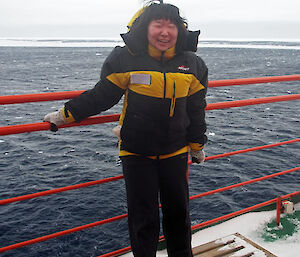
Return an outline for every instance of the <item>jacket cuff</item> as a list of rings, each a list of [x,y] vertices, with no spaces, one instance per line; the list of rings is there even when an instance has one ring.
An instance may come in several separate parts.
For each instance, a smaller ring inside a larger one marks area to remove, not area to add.
[[[204,147],[204,145],[199,143],[189,143],[189,146],[192,151],[199,151],[203,149]]]
[[[64,106],[62,109],[62,114],[67,124],[75,121],[75,119],[69,110],[67,110]]]

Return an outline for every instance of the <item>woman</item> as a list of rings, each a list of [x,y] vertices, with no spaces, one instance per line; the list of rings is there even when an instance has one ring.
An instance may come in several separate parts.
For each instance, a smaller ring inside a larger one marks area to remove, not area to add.
[[[186,176],[187,164],[187,154],[189,150],[193,161],[199,163],[204,161],[203,147],[207,140],[205,133],[206,129],[204,109],[206,105],[205,97],[207,88],[207,68],[201,58],[195,55],[199,32],[190,32],[184,19],[180,16],[178,8],[170,4],[153,3],[145,7],[139,17],[131,25],[128,33],[121,35],[125,43],[126,47],[116,47],[104,62],[101,73],[101,78],[94,88],[67,102],[63,108],[57,112],[46,115],[44,120],[59,125],[75,121],[80,121],[89,116],[97,114],[112,107],[125,95],[123,110],[120,119],[120,131],[115,130],[119,137],[120,156],[126,185],[129,229],[132,249],[135,257],[148,257],[156,255],[159,232],[159,198],[162,205],[163,221],[163,231],[166,239],[168,256],[173,257],[187,257],[192,256],[188,185]]]

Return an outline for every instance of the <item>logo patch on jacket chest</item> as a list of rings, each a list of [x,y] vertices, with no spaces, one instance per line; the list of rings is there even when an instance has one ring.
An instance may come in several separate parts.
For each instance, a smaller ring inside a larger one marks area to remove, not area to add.
[[[139,84],[150,85],[151,83],[151,75],[149,74],[131,74],[130,77],[130,84]]]
[[[179,65],[177,69],[181,71],[188,71],[190,68],[183,65],[180,66]]]

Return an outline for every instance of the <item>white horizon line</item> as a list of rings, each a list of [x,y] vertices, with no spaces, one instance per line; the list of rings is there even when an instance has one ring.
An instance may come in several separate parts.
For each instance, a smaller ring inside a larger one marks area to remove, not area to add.
[[[104,40],[123,41],[122,38],[118,37],[68,37],[52,36],[46,37],[48,36],[40,37],[33,36],[31,37],[12,37],[0,36],[0,40]],[[275,42],[300,42],[300,38],[224,38],[212,37],[210,38],[199,38],[198,42],[200,43],[204,41],[230,41],[234,42],[238,41],[243,42],[251,42],[253,41],[266,42],[270,41]]]

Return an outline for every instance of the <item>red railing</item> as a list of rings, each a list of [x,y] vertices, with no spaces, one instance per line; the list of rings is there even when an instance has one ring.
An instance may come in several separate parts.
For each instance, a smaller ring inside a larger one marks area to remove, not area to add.
[[[69,99],[74,98],[84,92],[84,90],[80,90],[78,91],[74,91],[54,92],[34,94],[16,95],[0,96],[0,105],[14,104],[34,102],[49,101],[53,101]],[[295,74],[297,75],[275,76],[264,77],[254,78],[250,78],[232,79],[212,81],[209,82],[209,87],[216,87],[231,86],[238,85],[257,84],[274,82],[293,81],[300,80],[300,74]]]
[[[72,91],[70,92],[62,92],[38,94],[11,96],[0,96],[0,104],[9,104],[44,101],[61,100],[75,97],[84,91]],[[260,104],[283,101],[300,100],[300,94],[293,94],[291,95],[278,96],[217,103],[209,104],[206,109],[211,110]],[[85,229],[122,219],[127,217],[126,213],[115,217],[70,229],[12,245],[0,248],[0,252],[3,252],[50,239]],[[114,177],[65,187],[12,198],[8,199],[0,200],[0,205],[31,199],[37,197],[48,195],[89,186],[115,181],[123,178],[123,175]],[[300,75],[291,75],[289,76],[283,76],[227,80],[215,81],[210,82],[209,86],[212,87],[263,83],[285,81],[300,80]],[[46,122],[41,123],[25,124],[19,125],[0,127],[0,135],[6,135],[29,132],[46,130],[50,130],[50,124]],[[217,189],[190,197],[191,200],[223,191],[253,183],[300,170],[300,167],[291,169],[232,185]],[[205,161],[211,160],[224,157],[268,148],[288,144],[299,142],[300,138],[272,144],[250,148],[222,154],[206,157]],[[224,216],[193,226],[192,229],[196,229],[216,223],[247,212],[266,205],[276,202],[277,198],[265,202]],[[61,128],[97,124],[102,123],[116,121],[120,118],[118,114],[116,115],[109,115],[96,117],[92,117],[80,123],[74,123],[58,127]],[[106,254],[100,256],[102,257],[115,256],[129,251],[130,247]],[[283,199],[300,194],[300,191],[280,197]]]
[[[214,103],[207,105],[206,110],[226,109],[227,108],[246,106],[276,102],[296,100],[300,100],[300,94],[290,94],[292,95],[287,95],[261,98],[241,100],[224,102]],[[26,124],[18,125],[6,126],[0,127],[0,135],[6,135],[22,133],[38,131],[48,130],[52,129],[50,123],[46,122],[41,122],[39,123]],[[80,123],[76,123],[76,122],[60,126],[57,128],[64,128],[78,126],[82,126],[91,125],[110,122],[118,121],[120,116],[118,113],[114,115],[97,116],[88,118]]]
[[[232,79],[222,80],[212,81],[209,83],[209,87],[221,87],[225,86],[244,85],[252,84],[269,83],[274,82],[293,81],[300,80],[300,74],[295,74],[297,75],[276,76],[261,77],[251,78]]]
[[[119,180],[124,178],[123,175],[113,177],[99,180],[73,185],[59,188],[45,191],[32,194],[25,195],[11,198],[2,200],[0,200],[0,205],[3,205],[11,203],[16,202],[27,200],[43,196],[45,196],[58,193],[72,190],[100,184],[102,184]],[[207,161],[239,154],[245,153],[253,151],[261,150],[278,146],[288,144],[299,142],[300,142],[300,138],[296,139],[272,144],[260,146],[255,147],[241,150],[225,153],[212,156],[205,157],[205,161]],[[191,161],[187,162],[190,166],[191,162]]]
[[[85,91],[74,91],[60,92],[36,94],[16,95],[0,96],[0,105],[11,104],[46,101],[63,100],[73,98]],[[222,109],[245,106],[285,101],[298,100],[300,99],[300,94],[291,94],[287,95],[269,97],[232,101],[208,104],[205,110],[211,110]],[[235,85],[255,84],[260,83],[276,82],[300,80],[300,74],[295,75],[279,76],[268,77],[252,78],[211,81],[208,87],[217,87]],[[0,135],[6,135],[30,132],[48,130],[52,129],[49,123],[41,122],[39,123],[35,123],[0,127]],[[61,126],[59,128],[90,125],[118,121],[120,114],[116,114],[114,115],[110,115],[91,117],[79,123],[73,123]]]

